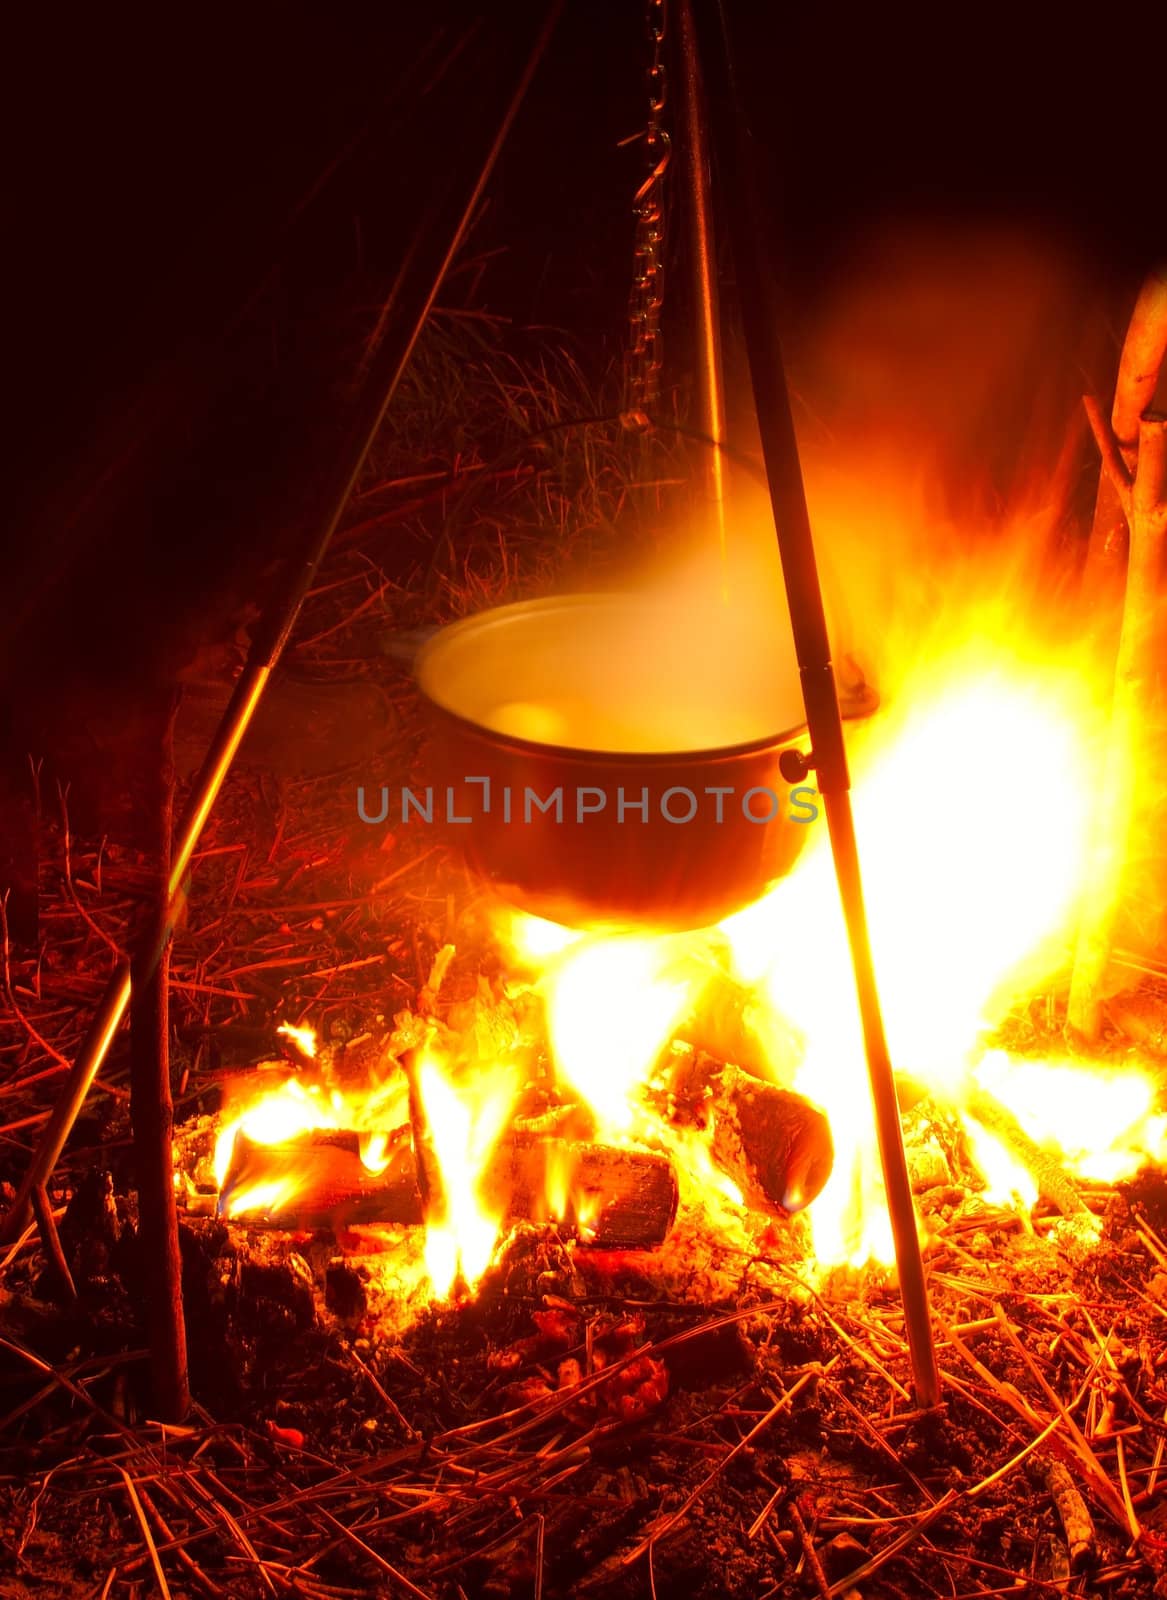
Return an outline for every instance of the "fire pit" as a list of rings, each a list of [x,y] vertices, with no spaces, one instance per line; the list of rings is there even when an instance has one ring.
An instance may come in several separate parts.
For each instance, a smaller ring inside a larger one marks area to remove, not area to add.
[[[311,1031],[296,1032],[303,1070],[239,1080],[211,1147],[204,1138],[187,1161],[189,1203],[213,1194],[217,1213],[277,1229],[425,1226],[427,1261],[447,1263],[434,1282],[448,1294],[459,1271],[464,1291],[480,1278],[499,1240],[518,1222],[542,1222],[594,1249],[651,1249],[665,1242],[684,1188],[691,1207],[700,1199],[692,1172],[737,1203],[785,1219],[812,1201],[829,1178],[833,1148],[825,1117],[805,1099],[679,1040],[661,1051],[671,1025],[666,1011],[645,1012],[660,1037],[641,1033],[646,1059],[621,1064],[637,1076],[623,1081],[613,1054],[591,1086],[573,1076],[569,1050],[548,1056],[541,1012],[554,977],[526,982],[490,1001],[481,991],[441,1023],[431,1014],[454,949],[446,947],[425,990],[426,1015],[400,1013],[393,1030],[319,1053]],[[577,983],[585,970],[577,963],[559,982]]]

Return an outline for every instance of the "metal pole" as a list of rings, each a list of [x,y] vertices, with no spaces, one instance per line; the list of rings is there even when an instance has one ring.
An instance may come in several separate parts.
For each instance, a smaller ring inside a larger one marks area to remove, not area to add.
[[[323,557],[344,514],[371,447],[435,299],[481,200],[482,194],[562,10],[564,0],[553,0],[487,153],[468,191],[460,196],[449,227],[431,242],[438,252],[420,251],[425,258],[414,272],[403,272],[394,287],[394,303],[387,331],[371,360],[361,403],[341,458],[341,469],[326,517],[297,557],[291,561],[283,584],[259,625],[247,660],[195,782],[176,838],[169,881],[170,900],[154,961],[173,930],[183,905],[183,886],[197,843],[271,675],[277,665]],[[130,968],[123,962],[112,979],[0,1231],[0,1242],[10,1242],[31,1220],[31,1193],[49,1177],[122,1021],[130,999]]]
[[[712,135],[719,179],[728,191],[725,209],[735,265],[747,353],[812,746],[808,764],[814,766],[822,795],[849,942],[918,1404],[930,1408],[939,1402],[940,1386],[925,1278],[905,1154],[897,1095],[876,986],[850,798],[850,782],[823,603],[779,336],[780,315],[760,224],[761,211],[753,148],[734,71],[725,0],[698,0],[703,60],[708,74]]]
[[[712,443],[706,455],[705,472],[708,493],[714,514],[725,596],[728,581],[726,515],[725,453],[726,425],[719,300],[704,94],[691,0],[677,0],[681,93],[679,100],[679,137],[675,146],[684,174],[690,222],[689,240],[697,342],[698,427]]]

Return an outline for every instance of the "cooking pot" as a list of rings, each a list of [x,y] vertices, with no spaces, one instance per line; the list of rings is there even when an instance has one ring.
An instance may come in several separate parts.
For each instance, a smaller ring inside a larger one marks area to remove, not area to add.
[[[756,898],[789,869],[818,818],[818,796],[810,784],[791,789],[779,773],[779,757],[803,732],[804,712],[793,642],[785,625],[760,648],[745,644],[729,624],[691,616],[633,595],[578,594],[502,606],[461,620],[430,637],[416,656],[415,675],[432,717],[432,801],[474,872],[520,908],[574,927],[685,929],[710,925]]]

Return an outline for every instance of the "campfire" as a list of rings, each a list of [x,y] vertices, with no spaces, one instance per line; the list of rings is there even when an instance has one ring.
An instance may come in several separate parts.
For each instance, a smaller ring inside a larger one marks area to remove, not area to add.
[[[1111,365],[1032,341],[1053,368],[1029,394],[1020,345],[1050,308],[1080,307],[1050,248],[976,233],[976,249],[933,247],[909,231],[786,329],[772,274],[766,159],[752,127],[748,7],[649,0],[642,174],[630,193],[634,265],[618,386],[546,333],[478,306],[487,253],[458,287],[495,167],[564,8],[553,4],[521,53],[477,56],[481,31],[437,28],[410,68],[429,143],[425,205],[333,401],[346,427],[320,426],[291,533],[211,625],[101,707],[118,736],[75,713],[133,813],[124,835],[72,790],[68,754],[33,755],[12,841],[1,839],[0,1183],[0,1595],[54,1581],[63,1599],[341,1600],[370,1593],[459,1600],[755,1595],[761,1600],[1167,1597],[1167,906],[1162,574],[1167,525],[1167,278],[1150,271]],[[285,384],[283,338],[317,273],[280,270],[226,327],[224,363],[271,362],[263,405]],[[165,381],[215,418],[213,510],[265,455],[234,437],[234,388],[179,369]],[[665,293],[676,216],[689,228],[688,340],[674,374]],[[378,141],[379,112],[300,201],[291,223]],[[732,282],[738,346],[721,348],[720,282]],[[326,341],[351,346],[350,280]],[[131,474],[139,440],[92,493]]]
[[[844,484],[815,491],[839,572],[835,614],[866,635],[864,712],[846,734],[870,934],[939,1367],[942,1406],[920,1406],[829,828],[812,815],[765,890],[703,926],[649,910],[632,925],[603,926],[594,894],[554,921],[459,865],[460,825],[434,831],[422,781],[389,825],[319,789],[340,858],[359,839],[362,864],[333,899],[313,900],[253,946],[254,903],[237,907],[246,953],[221,966],[223,912],[243,880],[224,876],[200,914],[209,931],[177,973],[177,992],[231,997],[240,976],[303,961],[296,941],[348,931],[286,1004],[250,1011],[252,1047],[233,1044],[163,1148],[184,1260],[184,1315],[199,1383],[248,1420],[243,1462],[275,1451],[289,1484],[256,1501],[271,1537],[230,1535],[255,1573],[294,1572],[285,1547],[302,1506],[320,1532],[343,1530],[314,1450],[330,1428],[344,1435],[346,1542],[358,1570],[398,1571],[397,1530],[457,1515],[466,1544],[420,1561],[432,1581],[477,1572],[499,1536],[504,1586],[529,1581],[528,1534],[574,1528],[572,1479],[603,1513],[586,1558],[596,1592],[617,1595],[644,1559],[683,1581],[695,1527],[727,1540],[723,1495],[764,1447],[737,1560],[795,1594],[927,1593],[926,1570],[943,1557],[992,1593],[1017,1570],[999,1531],[1027,1493],[1044,1509],[1024,1540],[1038,1592],[1073,1593],[1088,1574],[1141,1585],[1165,1571],[1157,1508],[1163,1458],[1167,1115],[1162,1052],[1167,976],[1155,953],[1159,863],[1138,850],[1157,808],[1162,730],[1113,691],[1116,632],[1141,673],[1148,620],[1080,595],[1052,580],[1048,517],[1024,506],[988,540],[939,541],[924,508],[887,521],[877,563],[865,514]],[[43,1282],[66,1304],[125,1308],[148,1218],[135,1227],[113,1180],[96,1172],[64,1192],[32,1188],[36,1223],[9,1246],[18,1274],[43,1239]],[[131,1479],[153,1546],[171,1541],[187,1572],[224,1464],[203,1468],[209,1433],[182,1422],[164,1433],[190,1479],[166,1510]],[[646,601],[685,640],[695,623],[690,575],[671,576]],[[521,750],[566,714],[533,698],[506,711]],[[31,1349],[45,1322],[36,1297],[17,1297],[16,1359],[52,1371]],[[414,882],[426,916],[396,900],[391,929],[370,912],[382,887]],[[101,881],[100,855],[79,870],[64,818],[64,892]],[[114,1036],[119,980],[77,1052]],[[1075,1025],[1074,990],[1083,973],[1106,1028]],[[730,585],[768,616],[774,594],[747,568]],[[650,1457],[678,1477],[678,1493],[656,1496],[638,1477]],[[153,1443],[128,1457],[146,1479],[165,1470]],[[349,972],[369,975],[342,1006],[328,987]],[[743,597],[728,608],[741,638],[753,610]],[[708,903],[721,891],[696,882],[679,903]],[[828,1457],[855,1488],[826,1489]],[[1091,956],[1099,937],[1108,949],[1102,989]],[[710,685],[724,640],[701,666]]]
[[[895,1260],[828,838],[813,828],[791,871],[759,899],[706,928],[615,931],[556,923],[479,892],[428,962],[410,1003],[332,1035],[306,1009],[272,1033],[267,1058],[223,1080],[221,1108],[179,1131],[176,1186],[190,1226],[222,1226],[272,1274],[330,1250],[319,1315],[348,1318],[389,1347],[516,1299],[529,1310],[487,1339],[486,1362],[506,1415],[553,1417],[591,1449],[626,1430],[658,1426],[693,1380],[683,1333],[647,1335],[645,1305],[721,1305],[699,1336],[711,1342],[782,1307],[782,1349],[816,1351],[753,1417],[756,1430],[818,1392],[895,1472],[918,1413],[902,1380],[907,1348],[895,1305]],[[1167,1108],[1160,1055],[1131,1032],[1091,1045],[1066,1033],[1065,1010],[1084,895],[1100,891],[1094,833],[1113,798],[1097,782],[1110,732],[1105,650],[1062,611],[1034,604],[1043,573],[1027,554],[1032,524],[1021,517],[991,560],[939,562],[885,633],[878,670],[884,703],[849,733],[872,938],[903,1110],[905,1150],[938,1328],[947,1406],[1006,1420],[1004,1452],[980,1461],[961,1502],[971,1509],[1024,1469],[1055,1508],[1046,1585],[1100,1568],[1100,1515],[1157,1571],[1156,1493],[1163,1448],[1141,1433],[1159,1380],[1135,1383],[1134,1323],[1109,1300],[1138,1250],[1149,1269],[1147,1304],[1161,1301]],[[906,1512],[906,1535],[870,1542],[860,1508],[806,1517],[778,1487],[761,1506],[786,1505],[801,1549],[793,1573],[832,1597],[861,1588],[958,1503],[951,1489]],[[722,1469],[715,1465],[607,1557],[612,1576],[679,1535]],[[834,1375],[845,1351],[888,1395],[873,1429]],[[839,1338],[833,1355],[798,1327],[816,1317]],[[547,1484],[573,1459],[568,1443],[548,1455]],[[1129,992],[1147,982],[1120,950]],[[1116,899],[1130,864],[1111,852]],[[1075,1393],[1054,1388],[1061,1350]],[[973,1558],[988,1572],[1003,1563],[979,1544]],[[1153,770],[1155,728],[1139,758]]]
[[[1167,1274],[1167,1104],[1159,1042],[1164,976],[1138,940],[1146,900],[1155,900],[1137,857],[1113,848],[1107,828],[1122,797],[1100,775],[1113,733],[1106,631],[1076,626],[1074,600],[1052,601],[1032,517],[1020,514],[993,549],[907,558],[928,541],[926,522],[901,524],[900,572],[917,576],[888,613],[867,668],[882,703],[848,726],[851,767],[874,959],[902,1111],[902,1130],[943,1384],[942,1415],[919,1408],[912,1373],[841,906],[823,819],[813,819],[787,872],[764,893],[707,927],[555,923],[468,879],[422,818],[379,832],[345,814],[374,862],[439,910],[412,940],[367,915],[359,880],[337,898],[369,944],[337,948],[249,1051],[237,1045],[176,1130],[171,1169],[185,1268],[187,1325],[201,1389],[248,1419],[240,1450],[252,1476],[274,1451],[284,1485],[255,1498],[254,1571],[294,1571],[286,1549],[299,1517],[350,1550],[355,1573],[399,1567],[398,1525],[416,1535],[447,1516],[463,1531],[443,1555],[434,1544],[414,1569],[436,1593],[460,1573],[467,1593],[515,1588],[561,1553],[573,1528],[597,1593],[619,1595],[646,1559],[681,1584],[694,1561],[692,1530],[742,1542],[737,1560],[792,1594],[927,1593],[926,1570],[943,1558],[980,1592],[1013,1582],[1001,1528],[1032,1498],[1033,1529],[1019,1536],[1041,1592],[1092,1576],[1151,1583],[1163,1567],[1157,1499],[1165,1445],[1159,1326]],[[47,1280],[71,1303],[123,1304],[111,1288],[134,1235],[111,1181],[77,1181],[46,1260]],[[194,1572],[203,1494],[221,1495],[213,1434],[190,1424],[167,1427],[185,1484],[165,1510],[145,1480],[164,1471],[156,1447],[130,1455],[139,1506],[156,1546],[170,1540]],[[1066,1027],[1084,909],[1094,895],[1125,908],[1115,917],[1106,1031],[1093,1041]],[[194,991],[232,992],[215,924],[176,980]],[[280,916],[238,969],[263,972],[296,949]],[[310,992],[339,973],[369,973],[356,996],[340,1008]],[[1131,756],[1143,774],[1159,762],[1158,728],[1148,722]],[[332,912],[300,912],[297,938],[318,938]],[[658,1495],[641,1478],[650,1459],[679,1487]],[[577,1491],[598,1511],[594,1537],[570,1511]],[[341,1499],[318,1452],[342,1451]],[[860,548],[848,564],[860,592],[872,580]],[[37,1341],[41,1322],[20,1323],[15,1349]],[[538,1530],[555,1526],[555,1550],[540,1556]],[[744,1523],[724,1496],[744,1484]]]
[[[484,949],[440,951],[417,1005],[342,1046],[319,1048],[309,1020],[283,1030],[289,1063],[246,1077],[228,1091],[209,1168],[187,1174],[191,1198],[213,1195],[221,1215],[271,1226],[384,1223],[421,1229],[428,1293],[438,1300],[471,1291],[517,1222],[547,1224],[591,1247],[651,1248],[665,1242],[680,1200],[683,1226],[741,1235],[744,1224],[793,1227],[801,1257],[820,1271],[894,1261],[867,1097],[859,1021],[848,998],[846,949],[824,834],[817,830],[791,874],[760,900],[707,930],[613,935],[573,929],[494,903],[486,911]],[[893,703],[855,733],[855,783],[873,934],[892,1050],[905,1086],[913,1183],[923,1206],[1008,1207],[1025,1228],[1043,1201],[1084,1246],[1099,1228],[1085,1198],[1167,1156],[1156,1069],[1135,1050],[1123,1059],[1083,1059],[1026,1013],[1067,970],[1089,855],[1088,840],[1105,723],[1089,643],[1051,649],[1017,590],[984,596],[956,582],[957,600],[897,671]],[[446,995],[452,966],[464,992]]]

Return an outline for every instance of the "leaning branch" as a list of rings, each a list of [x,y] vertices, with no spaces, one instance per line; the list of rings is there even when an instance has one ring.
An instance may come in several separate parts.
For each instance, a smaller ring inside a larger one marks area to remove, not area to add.
[[[1106,762],[1108,780],[1106,813],[1096,818],[1069,999],[1068,1023],[1072,1031],[1088,1041],[1096,1039],[1100,1030],[1105,979],[1120,902],[1121,878],[1137,800],[1135,755],[1140,728],[1145,726],[1156,666],[1156,617],[1167,528],[1167,417],[1149,412],[1139,422],[1135,475],[1129,489],[1130,537],[1125,598],[1117,653]],[[1125,461],[1115,461],[1122,443],[1116,437],[1103,452],[1108,475],[1126,472]],[[1124,479],[1117,476],[1113,480],[1117,494]]]
[[[1140,421],[1153,405],[1159,376],[1167,349],[1167,263],[1150,273],[1143,285],[1135,305],[1122,351],[1111,418],[1112,427],[1129,469],[1133,471],[1140,444]]]
[[[1142,287],[1133,310],[1121,354],[1109,427],[1101,430],[1111,439],[1126,468],[1128,484],[1133,477],[1138,449],[1140,419],[1152,404],[1167,345],[1167,264],[1151,271]],[[1129,505],[1124,507],[1119,481],[1103,453],[1106,469],[1100,478],[1087,554],[1084,584],[1090,594],[1108,590],[1122,566],[1128,543]],[[1091,425],[1098,441],[1100,431],[1091,415]]]
[[[1131,492],[1133,479],[1116,436],[1104,418],[1101,405],[1096,396],[1087,395],[1083,397],[1083,406],[1101,459],[1104,476],[1108,478],[1125,518],[1129,519],[1131,512]]]

